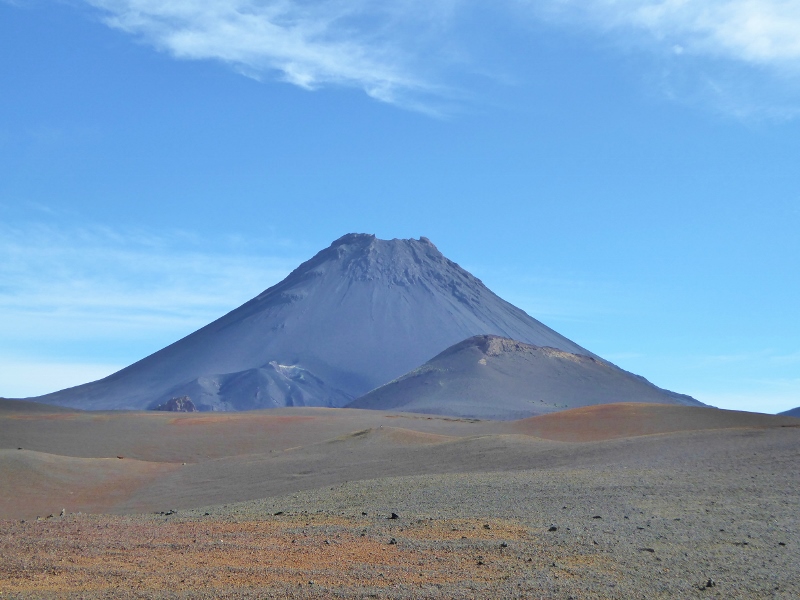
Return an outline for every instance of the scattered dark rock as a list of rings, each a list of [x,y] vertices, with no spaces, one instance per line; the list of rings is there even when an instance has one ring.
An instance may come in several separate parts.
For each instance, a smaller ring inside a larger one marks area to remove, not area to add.
[[[120,459],[124,459],[124,456],[122,456],[118,455],[117,458]]]
[[[595,519],[602,519],[602,516],[598,515],[596,515],[591,518]]]
[[[484,524],[483,527],[488,530],[492,528],[491,527],[489,524]]]
[[[507,548],[508,546],[507,542],[503,541],[500,545],[501,548]]]
[[[639,548],[638,550],[643,552],[647,552],[654,553],[655,551],[655,549],[646,547],[642,548]]]
[[[363,512],[362,510],[362,516],[367,516],[368,513],[367,512]]]
[[[199,412],[189,396],[173,397],[167,402],[156,407],[152,410],[160,411],[179,412]]]
[[[547,531],[554,532],[558,530],[558,527],[555,525],[551,525]]]
[[[390,517],[388,518],[392,520],[399,519],[399,515],[393,512],[392,512]]]
[[[710,577],[704,585],[705,588],[711,588],[716,586],[716,582],[712,579]]]
[[[397,543],[396,539],[395,538],[391,538],[389,542],[390,545],[396,545]]]
[[[786,543],[784,542],[779,542],[778,545],[781,546],[786,546]]]
[[[278,511],[274,513],[274,517],[275,516],[283,515],[284,513],[284,511]]]

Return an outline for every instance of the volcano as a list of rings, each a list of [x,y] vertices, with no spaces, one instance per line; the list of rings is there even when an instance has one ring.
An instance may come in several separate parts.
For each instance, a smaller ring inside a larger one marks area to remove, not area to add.
[[[564,337],[494,294],[478,279],[444,256],[428,239],[380,240],[373,235],[347,234],[295,269],[287,278],[221,318],[165,348],[101,380],[35,398],[39,402],[90,410],[157,408],[175,398],[189,397],[198,410],[245,410],[289,406],[340,407],[428,361],[448,347],[473,336],[488,334],[599,360],[597,356]]]

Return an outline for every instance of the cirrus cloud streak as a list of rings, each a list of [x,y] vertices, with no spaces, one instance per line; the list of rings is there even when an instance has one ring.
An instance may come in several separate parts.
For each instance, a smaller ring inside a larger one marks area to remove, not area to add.
[[[447,26],[459,0],[396,0],[379,3],[363,0],[300,1],[296,0],[85,0],[88,4],[102,11],[106,25],[134,35],[179,59],[213,59],[229,64],[243,74],[258,79],[275,77],[309,90],[331,85],[361,88],[374,99],[434,114],[450,92],[431,71],[431,62],[422,57],[444,37],[440,31]]]

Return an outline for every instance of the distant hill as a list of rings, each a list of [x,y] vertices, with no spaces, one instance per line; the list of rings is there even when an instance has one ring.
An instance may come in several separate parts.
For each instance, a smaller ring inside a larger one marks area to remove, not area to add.
[[[536,346],[492,335],[482,335],[469,338],[449,348],[421,366],[350,403],[347,407],[447,415],[470,418],[512,420],[590,405],[625,402],[652,403],[704,406],[693,398],[658,388],[643,378],[632,374],[596,357],[549,347]]]
[[[20,400],[0,398],[0,414],[5,413],[68,413],[75,412],[75,410],[57,406],[25,400]]]
[[[86,409],[152,409],[176,397],[188,396],[199,410],[244,410],[285,406],[316,406],[339,407],[418,366],[460,340],[479,334],[494,334],[589,357],[594,355],[492,293],[481,281],[442,255],[428,239],[380,240],[371,234],[348,234],[300,266],[285,279],[242,306],[179,341],[101,380],[39,397],[36,401]]]
[[[800,417],[800,407],[797,407],[777,414],[780,414],[778,415],[787,416]]]

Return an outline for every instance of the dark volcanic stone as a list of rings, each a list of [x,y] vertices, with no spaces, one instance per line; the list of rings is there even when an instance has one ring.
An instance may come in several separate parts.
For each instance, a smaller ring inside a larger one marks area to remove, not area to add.
[[[197,408],[192,401],[189,396],[183,396],[179,397],[174,397],[165,403],[154,408],[153,410],[176,412],[197,412]]]

